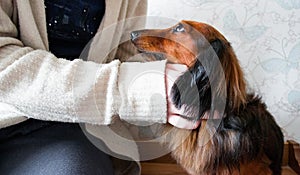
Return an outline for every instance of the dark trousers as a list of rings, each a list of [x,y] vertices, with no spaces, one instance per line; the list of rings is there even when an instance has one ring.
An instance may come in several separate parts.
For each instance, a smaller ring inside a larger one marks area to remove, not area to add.
[[[0,174],[11,175],[84,175],[113,175],[113,168],[111,160],[109,156],[98,149],[91,143],[90,143],[81,130],[80,126],[77,124],[54,122],[47,122],[30,119],[22,123],[6,128],[0,130]]]

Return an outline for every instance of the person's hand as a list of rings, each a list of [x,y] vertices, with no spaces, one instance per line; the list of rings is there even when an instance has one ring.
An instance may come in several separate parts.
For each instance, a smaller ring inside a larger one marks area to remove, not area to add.
[[[200,123],[200,121],[190,121],[185,119],[180,116],[185,114],[184,113],[183,109],[177,109],[172,102],[171,96],[170,95],[172,87],[175,81],[183,72],[187,71],[187,66],[180,64],[167,64],[166,69],[166,84],[167,96],[168,104],[167,121],[172,125],[179,128],[186,129],[194,129],[198,127]]]

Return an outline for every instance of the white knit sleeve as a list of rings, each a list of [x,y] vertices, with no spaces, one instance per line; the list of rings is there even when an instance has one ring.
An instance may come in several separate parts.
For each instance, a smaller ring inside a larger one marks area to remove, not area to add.
[[[114,61],[108,64],[98,64],[81,60],[70,61],[62,59],[58,59],[53,55],[46,51],[42,50],[34,50],[25,54],[7,66],[4,66],[0,72],[0,102],[13,106],[13,113],[18,113],[26,116],[32,118],[44,120],[51,120],[67,122],[82,122],[105,125],[112,123],[112,118],[115,114],[119,114],[121,119],[129,121],[138,121],[165,122],[166,118],[166,100],[164,78],[165,62],[141,63],[125,63],[121,64],[120,61]]]
[[[0,102],[13,106],[16,111],[12,112],[21,114],[31,118],[70,122],[87,122],[97,124],[107,124],[111,122],[111,108],[109,104],[112,99],[110,99],[112,89],[117,88],[117,78],[120,62],[116,61],[109,64],[100,65],[92,62],[87,62],[80,60],[70,61],[62,59],[58,59],[53,55],[46,51],[40,50],[34,50],[25,54],[7,66],[3,66],[0,72]],[[28,52],[31,49],[27,48]],[[105,108],[100,107],[105,105]]]
[[[135,124],[145,124],[150,122],[166,123],[167,109],[167,100],[165,86],[165,61],[154,61],[156,62],[138,63],[123,63],[120,68],[120,73],[118,81],[118,86],[121,98],[121,103],[119,113],[121,119],[131,122]]]

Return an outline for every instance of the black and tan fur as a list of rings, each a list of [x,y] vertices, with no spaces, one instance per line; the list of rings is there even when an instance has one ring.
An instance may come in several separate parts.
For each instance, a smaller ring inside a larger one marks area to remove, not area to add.
[[[185,112],[184,117],[188,120],[201,120],[201,125],[197,128],[191,131],[180,129],[167,125],[166,133],[170,140],[168,143],[174,158],[191,174],[272,174],[276,175],[281,174],[281,163],[283,151],[283,135],[280,128],[277,124],[272,115],[267,111],[267,107],[258,96],[246,93],[246,85],[243,73],[236,56],[230,44],[222,34],[210,25],[193,21],[182,21],[175,25],[167,29],[153,30],[142,30],[132,32],[132,41],[139,51],[145,53],[159,56],[164,58],[173,63],[177,63],[186,64],[189,69],[181,76],[176,80],[176,84],[172,88],[172,99],[177,108],[184,108]],[[207,114],[212,118],[209,119],[202,117]],[[214,116],[216,111],[219,117]]]

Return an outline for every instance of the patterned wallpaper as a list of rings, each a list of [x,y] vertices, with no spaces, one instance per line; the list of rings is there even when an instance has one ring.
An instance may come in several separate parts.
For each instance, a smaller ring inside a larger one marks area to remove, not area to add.
[[[285,135],[285,139],[293,139],[300,142],[300,0],[174,0],[170,1],[164,0],[149,0],[148,15],[152,16],[165,17],[178,21],[184,19],[206,22],[217,28],[231,43],[244,70],[250,90],[256,92],[262,96],[267,105],[269,110],[275,117],[278,123],[283,129]]]

